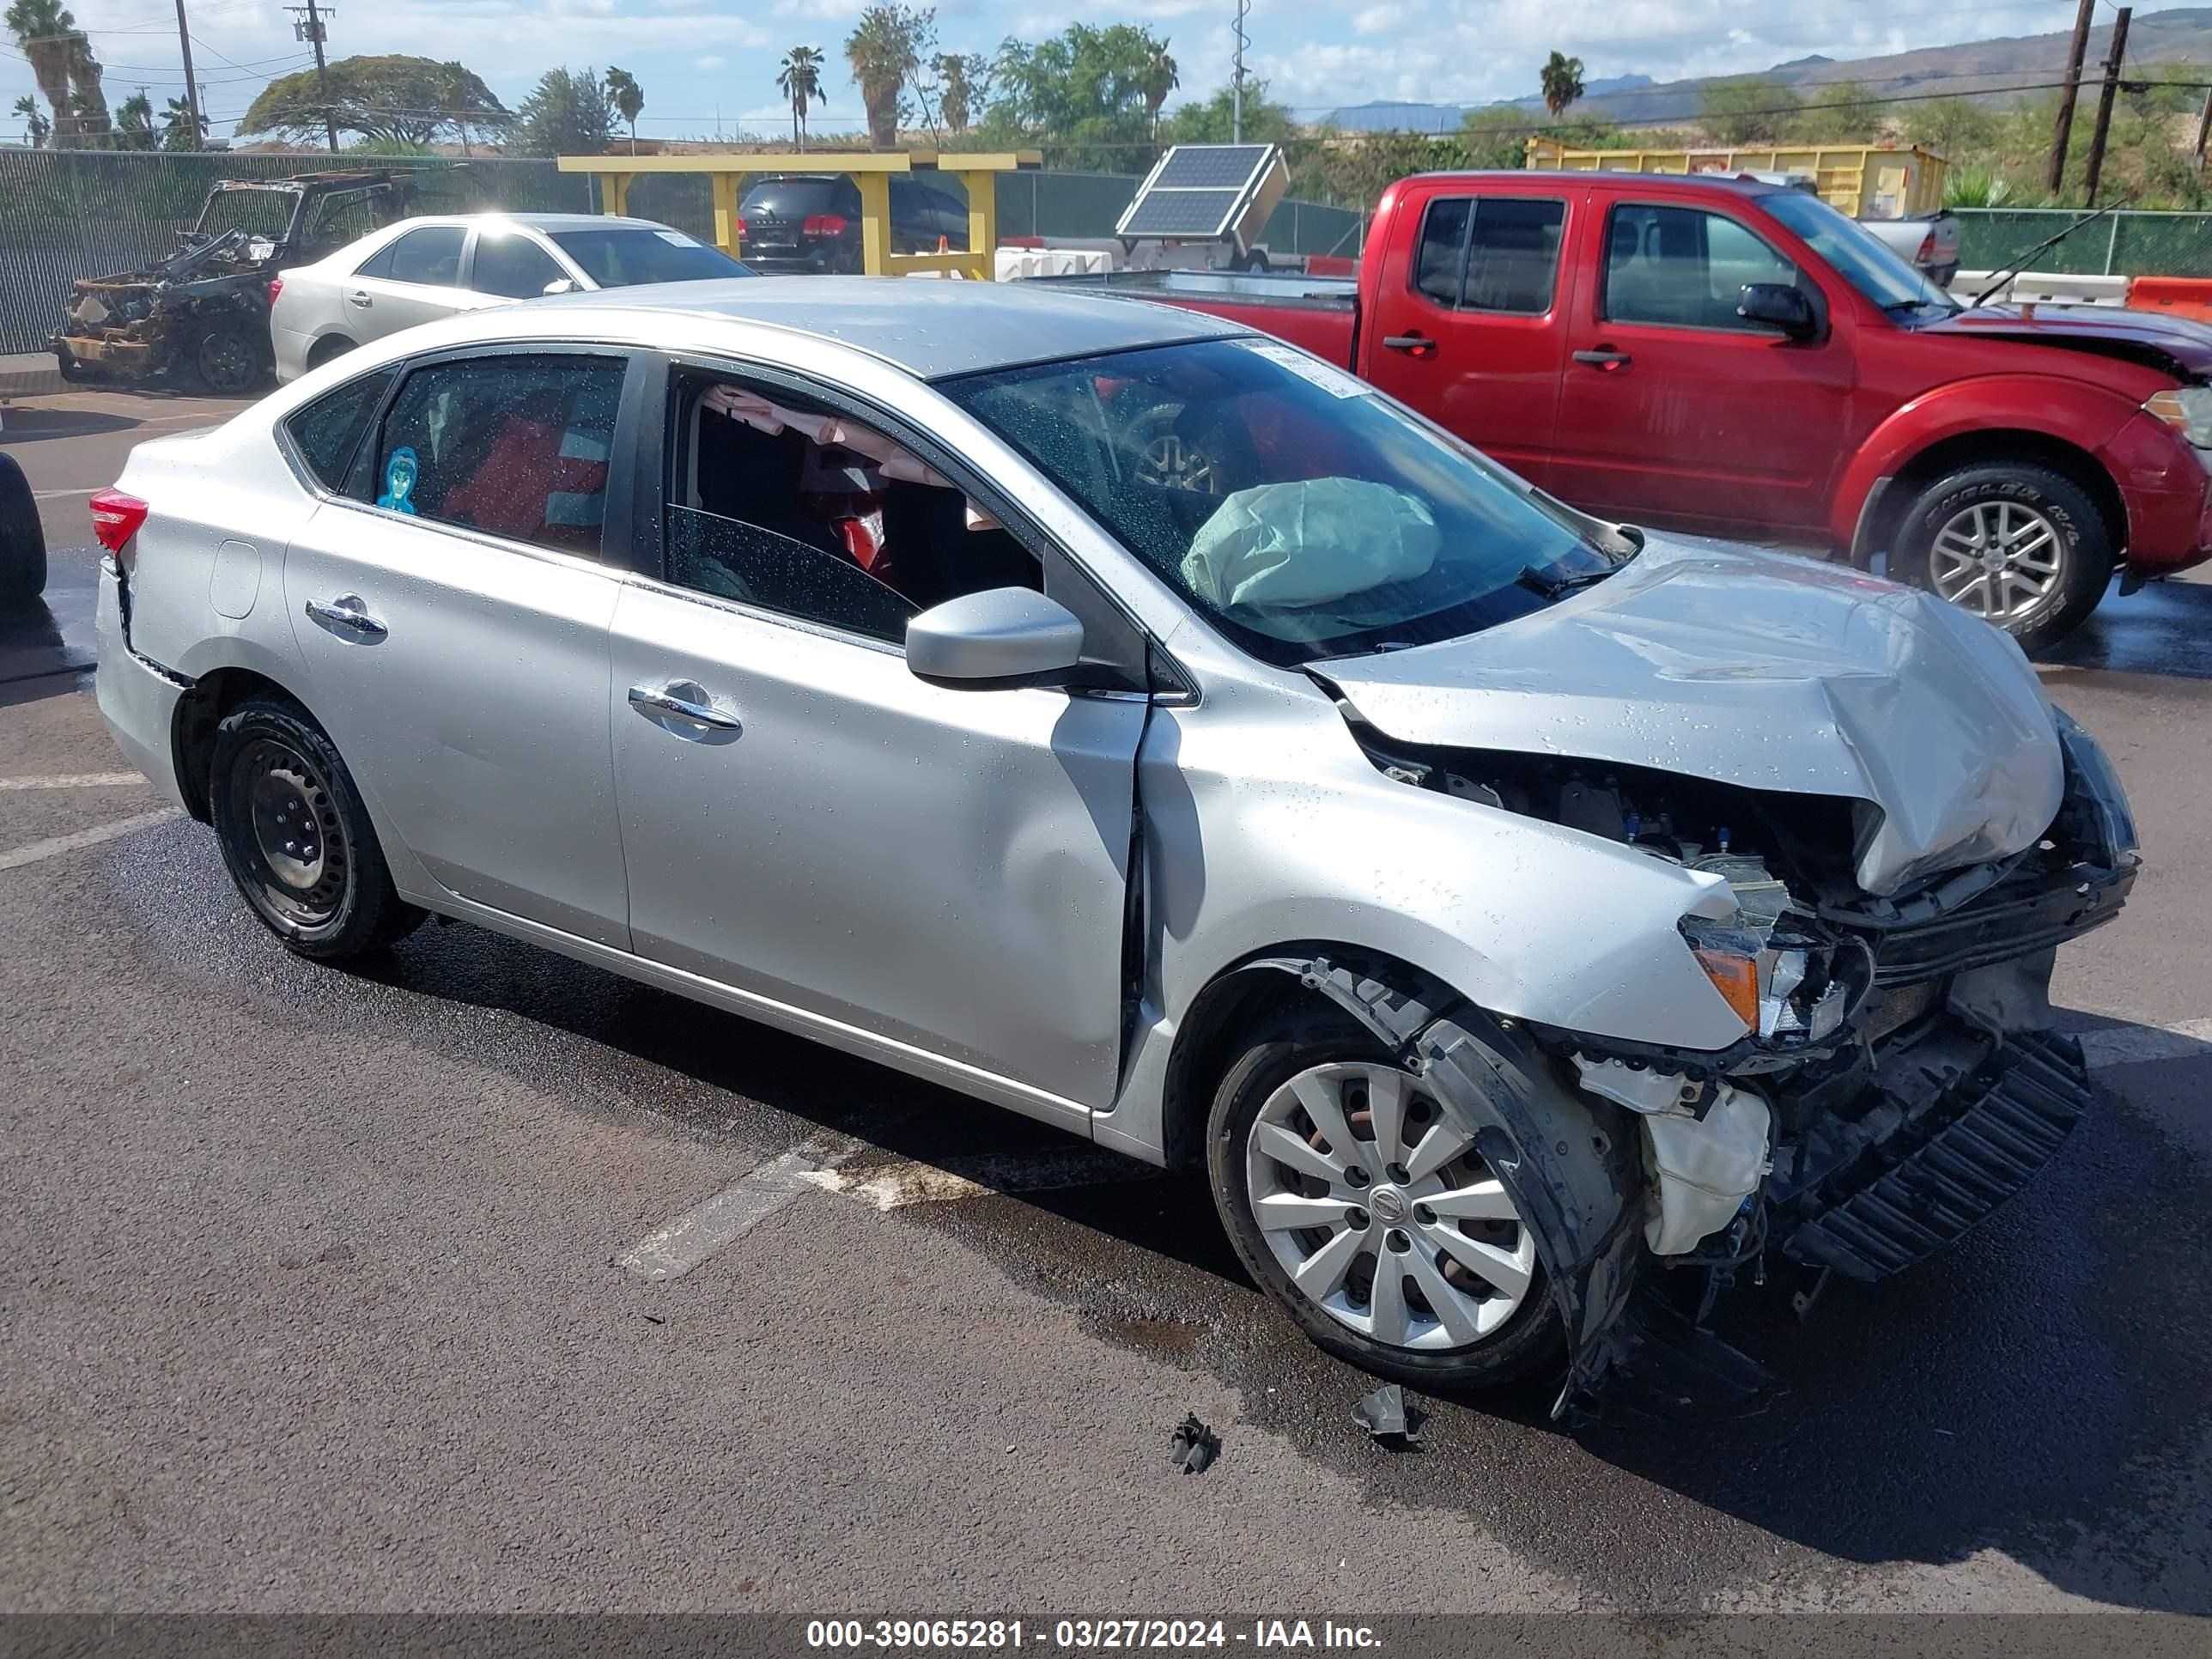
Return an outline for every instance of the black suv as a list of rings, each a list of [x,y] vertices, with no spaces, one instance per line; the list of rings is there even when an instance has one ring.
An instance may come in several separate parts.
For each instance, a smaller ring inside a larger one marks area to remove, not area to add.
[[[863,268],[860,195],[856,182],[846,175],[783,175],[757,179],[740,204],[742,258],[751,269],[764,273],[860,272]],[[905,175],[890,178],[893,252],[933,252],[942,237],[949,252],[967,252],[968,208],[964,200],[948,191]]]

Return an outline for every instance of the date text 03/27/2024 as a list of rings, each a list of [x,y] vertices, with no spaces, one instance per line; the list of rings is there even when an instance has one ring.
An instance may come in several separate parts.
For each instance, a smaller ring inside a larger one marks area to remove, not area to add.
[[[1217,1620],[1131,1619],[1064,1619],[1048,1622],[994,1619],[829,1620],[808,1621],[805,1642],[810,1649],[982,1650],[1020,1650],[1025,1646],[1079,1650],[1221,1649],[1237,1645],[1261,1650],[1374,1650],[1382,1644],[1371,1626],[1324,1620],[1255,1619],[1247,1627]]]

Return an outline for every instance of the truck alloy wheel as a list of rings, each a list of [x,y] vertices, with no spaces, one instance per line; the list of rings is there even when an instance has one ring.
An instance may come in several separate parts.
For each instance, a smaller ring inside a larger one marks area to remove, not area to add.
[[[2012,634],[2030,654],[2063,640],[2094,609],[2109,581],[2114,561],[2110,532],[2094,501],[2072,480],[2044,466],[2021,463],[1989,463],[1964,469],[1933,482],[1907,508],[1893,557],[1893,573]]]
[[[2027,615],[2048,603],[2059,581],[2066,546],[2063,532],[2045,514],[2013,500],[1983,501],[1961,507],[1937,530],[1930,545],[1930,579],[1938,595],[1998,623]]]

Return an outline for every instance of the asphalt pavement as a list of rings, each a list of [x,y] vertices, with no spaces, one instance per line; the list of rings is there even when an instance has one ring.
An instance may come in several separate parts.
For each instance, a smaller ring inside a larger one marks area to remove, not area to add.
[[[427,926],[366,975],[292,959],[246,915],[204,828],[168,816],[114,750],[78,675],[0,679],[0,1611],[550,1609],[1183,1613],[1762,1609],[2030,1611],[2103,1607],[2212,1614],[2212,1019],[2211,584],[2190,580],[2112,603],[2045,672],[2051,692],[2106,743],[2134,794],[2148,866],[2121,920],[2061,953],[2057,998],[2099,1060],[2100,1107],[2029,1190],[1956,1248],[1879,1289],[1833,1284],[1802,1323],[1771,1288],[1746,1294],[1723,1328],[1787,1384],[1765,1414],[1723,1425],[1559,1431],[1540,1389],[1432,1407],[1423,1451],[1390,1455],[1350,1417],[1371,1381],[1310,1349],[1241,1275],[1200,1190],[983,1105],[465,926]],[[0,436],[33,471],[57,550],[131,440],[215,410],[52,399],[81,428],[46,439],[15,410]],[[1170,1433],[1193,1411],[1222,1436],[1221,1461],[1195,1478],[1170,1469]],[[90,556],[56,551],[64,592]]]

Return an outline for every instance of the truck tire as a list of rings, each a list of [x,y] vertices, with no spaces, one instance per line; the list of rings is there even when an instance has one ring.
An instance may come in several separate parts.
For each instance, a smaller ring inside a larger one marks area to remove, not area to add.
[[[2052,647],[2079,626],[2101,600],[2116,563],[2113,536],[2094,501],[2078,483],[2045,465],[2002,461],[1965,467],[1931,482],[1907,507],[1893,553],[1893,573],[2005,629],[2032,655]]]
[[[1249,1273],[1316,1345],[1381,1377],[1430,1390],[1502,1385],[1559,1358],[1563,1329],[1528,1229],[1472,1146],[1432,1171],[1407,1169],[1414,1146],[1441,1110],[1360,1024],[1334,1008],[1294,1001],[1254,1026],[1221,1079],[1206,1123],[1206,1166],[1215,1205],[1232,1243]],[[1395,1091],[1395,1112],[1376,1103],[1370,1085]],[[1311,1211],[1313,1225],[1284,1218],[1288,1210]]]
[[[264,339],[257,340],[242,319],[224,318],[204,324],[189,343],[187,366],[196,383],[211,395],[225,398],[247,396],[262,390],[272,373]]]
[[[42,592],[47,576],[46,549],[33,492],[20,465],[10,456],[0,453],[0,604],[11,607],[27,605]]]

